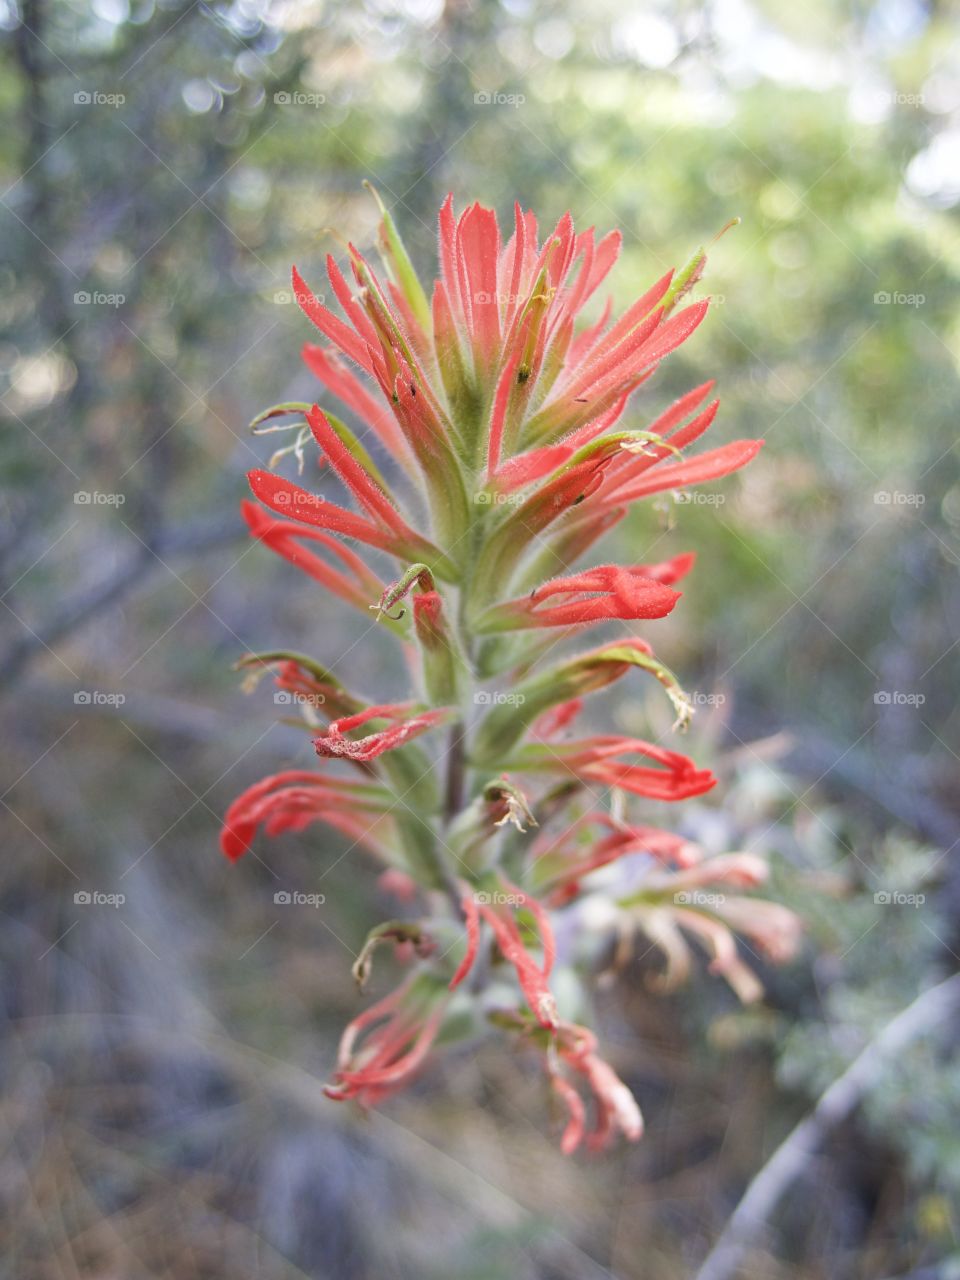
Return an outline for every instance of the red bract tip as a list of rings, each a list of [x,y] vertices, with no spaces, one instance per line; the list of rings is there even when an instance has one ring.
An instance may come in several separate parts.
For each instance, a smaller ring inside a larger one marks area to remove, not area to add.
[[[326,589],[354,606],[366,610],[370,600],[382,590],[379,580],[358,556],[336,539],[317,529],[290,521],[271,517],[255,503],[245,500],[241,505],[241,510],[252,535],[321,584]],[[311,542],[322,547],[346,569],[346,573],[335,569],[303,546],[302,542]]]
[[[462,896],[461,904],[466,924],[467,941],[464,956],[449,984],[451,990],[455,989],[470,972],[475,961],[479,945],[479,913],[473,888],[466,887]]]
[[[386,704],[367,708],[360,713],[331,722],[326,733],[313,740],[318,755],[331,758],[342,758],[357,762],[367,762],[410,741],[448,718],[451,713],[449,707],[409,715],[409,704]],[[387,728],[358,739],[352,739],[344,736],[374,719],[386,719],[396,721]]]
[[[645,567],[627,568],[615,565],[602,565],[568,577],[553,579],[534,589],[528,597],[507,602],[489,610],[477,620],[475,627],[480,633],[539,627],[575,626],[611,619],[635,620],[661,618],[669,614],[681,596],[664,583],[681,576],[682,570],[671,577],[672,563],[668,566],[653,566],[654,570],[662,575],[658,578],[649,577]],[[544,601],[558,597],[558,603],[545,606]]]
[[[559,1024],[556,1003],[547,983],[555,952],[555,945],[548,919],[540,904],[504,880],[507,891],[492,895],[478,894],[478,911],[491,927],[502,955],[515,969],[518,981],[532,1013],[543,1028],[551,1031]],[[545,958],[539,963],[532,957],[524,942],[511,907],[518,905],[527,906],[531,911],[539,928]]]
[[[568,773],[587,780],[615,787],[654,799],[674,801],[688,798],[702,794],[716,786],[716,779],[709,770],[698,769],[691,758],[683,754],[640,739],[610,735],[601,735],[578,742],[561,744],[538,757],[547,770]],[[626,755],[638,755],[660,766],[654,767],[625,762],[617,758]]]
[[[355,1018],[344,1031],[338,1051],[335,1083],[323,1089],[327,1096],[337,1101],[354,1100],[364,1107],[375,1105],[407,1085],[424,1063],[440,1028],[446,1004],[444,994],[436,988],[423,987],[415,973],[405,984]],[[362,1047],[354,1048],[361,1033],[366,1033]]]
[[[379,851],[381,847],[375,836],[375,827],[388,808],[383,796],[374,788],[358,784],[330,781],[307,771],[291,770],[267,777],[248,788],[232,802],[225,815],[220,841],[222,852],[233,862],[248,851],[259,827],[263,826],[267,835],[274,836],[286,830],[300,831],[315,821],[322,821]]]

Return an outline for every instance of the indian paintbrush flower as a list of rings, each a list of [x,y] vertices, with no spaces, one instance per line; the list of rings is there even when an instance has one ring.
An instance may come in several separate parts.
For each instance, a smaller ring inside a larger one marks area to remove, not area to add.
[[[634,882],[611,903],[623,947],[639,928],[664,951],[667,982],[687,972],[692,934],[744,1000],[757,997],[757,979],[740,958],[734,931],[782,962],[799,942],[797,918],[781,906],[746,896],[765,876],[765,865],[752,855],[705,858],[693,843],[629,811],[639,802],[671,802],[702,794],[716,784],[712,773],[663,741],[573,728],[591,695],[635,673],[652,677],[669,697],[680,730],[693,714],[690,699],[635,626],[672,613],[694,556],[622,565],[595,559],[591,549],[641,500],[723,477],[752,460],[763,442],[740,440],[687,457],[717,415],[712,381],[688,391],[651,421],[637,420],[633,394],[703,321],[709,302],[682,303],[706,263],[701,250],[681,272],[667,272],[615,321],[609,303],[586,325],[579,319],[617,260],[622,237],[576,231],[568,213],[542,241],[534,214],[517,206],[505,241],[494,212],[475,203],[457,217],[449,196],[439,214],[439,277],[424,288],[389,213],[380,203],[380,272],[350,243],[345,271],[328,255],[326,273],[341,315],[326,307],[294,269],[294,296],[325,341],[303,346],[303,361],[319,383],[315,402],[282,402],[256,417],[255,431],[294,430],[294,441],[248,477],[255,499],[242,505],[252,535],[333,595],[394,634],[419,675],[412,701],[387,702],[348,690],[338,660],[275,650],[240,660],[252,683],[266,673],[311,729],[317,766],[283,771],[250,786],[227,811],[221,841],[225,855],[237,860],[257,838],[324,822],[370,853],[379,879],[410,917],[373,927],[354,967],[361,987],[369,980],[374,950],[387,944],[413,969],[397,988],[353,1018],[341,1042],[329,1096],[373,1105],[410,1082],[440,1037],[489,1021],[541,1052],[549,1086],[566,1111],[563,1151],[642,1135],[640,1111],[627,1086],[599,1054],[593,1032],[569,1020],[551,988],[553,966],[570,966],[557,949],[553,925],[618,866],[633,866]],[[347,496],[337,503],[272,470],[293,455],[301,480],[310,448]],[[558,658],[552,650],[591,627],[614,625],[612,638]],[[493,976],[516,992],[512,1005],[491,1008],[484,995]]]

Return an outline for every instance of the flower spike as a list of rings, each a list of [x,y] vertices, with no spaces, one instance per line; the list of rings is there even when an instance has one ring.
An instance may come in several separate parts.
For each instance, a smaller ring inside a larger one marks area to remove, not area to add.
[[[704,451],[699,443],[719,413],[709,380],[649,414],[638,408],[638,392],[707,319],[710,302],[689,296],[706,267],[703,248],[678,270],[664,271],[634,303],[618,310],[608,298],[584,324],[585,308],[610,275],[620,253],[622,235],[577,228],[567,212],[544,234],[534,213],[517,204],[502,231],[494,210],[446,197],[438,213],[438,278],[419,275],[391,212],[371,186],[377,207],[376,262],[346,236],[325,260],[330,306],[292,269],[295,299],[323,340],[303,343],[302,360],[317,382],[317,398],[282,400],[253,419],[255,433],[287,432],[288,443],[248,476],[253,498],[241,507],[251,535],[301,571],[301,591],[319,589],[316,632],[339,636],[323,610],[331,597],[365,611],[385,689],[408,677],[409,691],[360,698],[344,685],[340,669],[359,660],[358,636],[321,661],[280,647],[240,658],[247,688],[269,674],[285,725],[308,731],[317,757],[314,769],[285,769],[245,789],[226,810],[220,848],[233,863],[263,837],[325,828],[373,858],[371,891],[394,898],[401,918],[372,924],[354,967],[360,999],[373,965],[404,970],[393,990],[356,1014],[342,1035],[327,1096],[374,1107],[411,1083],[438,1046],[498,1027],[539,1053],[549,1094],[562,1116],[561,1150],[566,1154],[640,1139],[644,1124],[633,1092],[600,1052],[593,1031],[566,1018],[565,1002],[588,995],[589,957],[610,953],[623,964],[636,932],[664,958],[653,986],[669,989],[694,970],[692,938],[742,1000],[759,999],[761,980],[741,953],[740,938],[771,962],[786,962],[799,951],[800,922],[787,908],[754,895],[765,882],[766,863],[742,852],[710,856],[648,815],[649,806],[702,796],[716,785],[713,773],[652,728],[647,737],[606,732],[592,722],[592,697],[636,670],[654,678],[673,706],[676,731],[689,724],[693,703],[646,637],[662,618],[683,616],[681,590],[695,556],[674,550],[659,562],[617,564],[597,545],[642,501],[662,515],[685,487],[721,480],[754,459],[763,442],[739,439]],[[568,636],[607,627],[572,654],[552,651]],[[596,946],[583,944],[590,929],[603,933]],[[399,641],[394,661],[380,651]]]

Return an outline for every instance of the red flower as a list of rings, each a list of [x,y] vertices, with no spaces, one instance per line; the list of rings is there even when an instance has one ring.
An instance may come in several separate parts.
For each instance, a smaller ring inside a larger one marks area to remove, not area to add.
[[[556,1043],[559,1064],[547,1059],[547,1067],[553,1088],[568,1109],[569,1119],[561,1140],[561,1151],[567,1155],[572,1154],[586,1137],[586,1144],[592,1151],[606,1147],[619,1132],[630,1141],[638,1141],[643,1135],[643,1118],[632,1093],[604,1059],[597,1052],[596,1037],[587,1029],[574,1023],[564,1022],[559,1025]],[[586,1108],[569,1075],[585,1084],[594,1103],[595,1117],[593,1127],[586,1131]]]
[[[553,579],[534,589],[528,597],[511,601],[488,610],[476,621],[475,630],[481,633],[529,628],[581,625],[609,619],[639,620],[662,617],[671,612],[681,593],[669,589],[668,583],[677,580],[692,564],[692,556],[682,556],[659,565],[627,568],[616,565],[602,565],[571,576]],[[541,607],[546,599],[557,597],[570,597],[548,607]]]
[[[551,906],[562,906],[579,893],[583,877],[630,854],[646,853],[663,863],[685,868],[696,865],[700,856],[696,847],[683,837],[661,829],[619,821],[604,811],[592,811],[580,818],[557,837],[539,842],[532,851],[531,879]],[[606,828],[608,834],[594,841],[584,842],[583,835],[595,827]]]
[[[467,946],[465,955],[450,984],[451,989],[460,984],[472,969],[479,945],[480,917],[489,924],[502,955],[515,969],[520,986],[532,1012],[542,1027],[553,1030],[558,1024],[556,1003],[547,983],[555,958],[555,943],[547,913],[536,899],[501,877],[502,889],[492,892],[468,890],[463,894],[462,905],[467,925]],[[512,908],[527,909],[536,921],[543,953],[543,960],[539,962],[532,956],[525,943]]]
[[[336,539],[314,528],[269,516],[261,506],[245,500],[241,505],[241,510],[252,535],[317,581],[325,588],[358,608],[366,609],[371,601],[383,590],[380,581],[356,554]],[[346,569],[346,574],[331,567],[317,555],[298,544],[303,541],[317,543],[339,560]]]
[[[416,972],[398,989],[359,1015],[346,1027],[338,1049],[335,1084],[325,1087],[324,1092],[330,1098],[340,1101],[351,1099],[366,1107],[374,1105],[408,1084],[427,1057],[442,1022],[446,1001],[434,986],[424,983]],[[362,1045],[357,1046],[358,1038],[363,1031],[368,1032]]]
[[[435,546],[406,526],[399,532],[382,518],[368,520],[329,502],[281,477],[262,470],[254,470],[247,474],[254,495],[279,514],[303,523],[338,533],[395,555],[403,560],[428,558],[438,574],[449,575],[449,564]]]
[[[621,506],[660,492],[679,489],[722,477],[745,466],[756,456],[764,442],[759,441],[736,441],[693,458],[659,468],[648,479],[644,474],[658,458],[643,462],[640,466],[623,469],[608,476],[603,490],[599,497],[600,504]]]
[[[686,726],[692,714],[692,705],[671,671],[655,658],[649,645],[637,637],[627,637],[600,646],[531,676],[518,685],[513,695],[490,709],[473,741],[472,758],[479,764],[505,768],[541,769],[544,759],[548,768],[557,760],[557,753],[541,745],[524,747],[515,757],[512,753],[531,727],[544,723],[544,713],[571,703],[576,706],[585,695],[603,689],[635,668],[651,673],[665,690],[677,714],[677,725]],[[598,749],[612,742],[629,743],[629,739],[595,739]]]
[[[326,387],[375,432],[391,456],[403,462],[408,457],[406,443],[388,405],[378,402],[364,385],[353,373],[335,351],[307,343],[301,348],[304,362]]]
[[[802,924],[796,914],[780,904],[733,892],[729,889],[753,889],[764,883],[769,873],[766,861],[748,852],[708,857],[695,865],[675,871],[655,871],[644,878],[637,891],[618,901],[625,922],[635,921],[643,931],[646,940],[661,949],[667,965],[655,984],[667,991],[686,978],[691,968],[692,952],[683,935],[691,932],[711,955],[710,972],[723,976],[744,1004],[761,998],[763,985],[738,952],[734,932],[744,935],[774,963],[784,963],[795,956],[802,936]],[[723,891],[716,894],[706,891],[715,888]]]
[[[583,698],[577,697],[565,701],[545,712],[536,720],[532,727],[532,733],[535,738],[545,741],[554,738],[564,730],[580,713],[583,707]]]
[[[678,276],[668,271],[616,319],[610,306],[578,332],[579,317],[619,256],[621,237],[576,231],[568,213],[542,242],[534,215],[515,205],[512,232],[502,237],[495,213],[474,203],[457,217],[449,196],[439,213],[439,277],[423,288],[389,214],[381,205],[378,270],[350,243],[343,268],[329,255],[325,264],[336,314],[292,271],[296,299],[329,346],[304,345],[303,360],[322,385],[322,405],[286,400],[254,419],[254,429],[296,431],[293,444],[274,453],[270,467],[314,441],[327,479],[337,478],[354,506],[336,504],[267,469],[249,473],[256,503],[243,504],[250,532],[335,596],[366,610],[403,641],[403,657],[416,671],[416,701],[367,705],[313,658],[279,650],[242,659],[252,676],[271,669],[286,699],[301,706],[319,756],[358,765],[362,782],[348,783],[295,769],[275,775],[244,792],[228,809],[221,841],[226,856],[238,859],[262,827],[269,835],[323,821],[374,849],[389,868],[380,884],[425,918],[385,921],[371,929],[354,970],[362,986],[374,949],[389,940],[415,971],[397,990],[354,1019],[342,1037],[330,1097],[375,1104],[409,1081],[431,1050],[450,1000],[466,1006],[488,974],[478,959],[483,945],[514,975],[527,1010],[486,1010],[492,1022],[517,1027],[543,1050],[553,1089],[568,1111],[562,1149],[605,1145],[617,1131],[634,1141],[643,1130],[638,1106],[585,1029],[561,1020],[549,983],[556,950],[549,910],[569,905],[591,873],[633,853],[649,855],[624,870],[644,872],[641,893],[615,902],[618,925],[640,916],[675,972],[686,960],[684,933],[695,932],[742,994],[749,990],[731,930],[737,927],[779,958],[787,954],[790,929],[772,906],[734,897],[713,913],[667,898],[721,878],[747,886],[758,870],[747,854],[706,868],[684,838],[630,821],[623,796],[610,811],[580,811],[586,791],[611,788],[665,802],[700,795],[715,778],[680,752],[634,737],[604,734],[563,741],[585,698],[637,668],[662,684],[684,728],[693,704],[644,638],[630,635],[546,664],[552,637],[511,633],[659,619],[673,611],[694,557],[681,554],[659,564],[583,564],[587,553],[639,498],[723,477],[754,457],[760,443],[740,440],[690,458],[681,453],[707,432],[718,410],[708,381],[630,431],[620,425],[633,393],[700,325],[709,304],[678,305],[704,267],[702,251]],[[398,578],[386,585],[343,540],[353,541],[401,561]],[[456,723],[442,754],[414,741],[448,720]],[[548,775],[542,793],[522,791],[504,770]],[[447,947],[452,927],[463,932],[463,954],[451,978]],[[265,421],[298,414],[307,421],[262,427]],[[350,423],[335,417],[327,397],[347,407]],[[477,687],[500,676],[495,694]],[[551,836],[529,835],[539,822]]]
[[[679,800],[702,794],[717,784],[714,775],[708,770],[698,769],[691,758],[683,754],[637,738],[614,735],[598,735],[578,742],[526,747],[511,761],[509,768],[561,773],[659,800]],[[660,768],[621,761],[617,756],[636,755],[655,762]]]
[[[265,778],[245,790],[230,805],[225,815],[220,841],[222,852],[233,862],[248,851],[259,827],[263,826],[268,836],[274,836],[286,830],[300,831],[315,821],[322,821],[381,853],[382,848],[375,835],[378,822],[389,809],[389,796],[372,786],[340,781],[330,782],[313,773],[299,770],[289,770]]]
[[[759,446],[747,442],[725,447],[688,466],[663,468],[663,481],[638,481],[642,474],[705,431],[717,409],[714,403],[690,424],[682,425],[711,389],[709,383],[682,398],[651,425],[649,436],[671,436],[669,447],[654,444],[641,458],[617,450],[559,475],[577,453],[616,423],[636,387],[699,326],[709,305],[701,301],[674,313],[675,305],[695,273],[681,281],[668,272],[611,326],[607,311],[599,323],[575,336],[576,317],[616,262],[621,237],[615,232],[596,243],[593,229],[577,234],[567,213],[541,246],[535,216],[516,207],[512,237],[503,243],[494,213],[474,203],[456,219],[449,196],[440,212],[440,274],[429,303],[385,210],[380,244],[392,283],[385,287],[363,255],[350,245],[351,289],[332,256],[327,258],[327,275],[346,322],[322,305],[294,270],[294,292],[303,310],[334,347],[373,379],[383,395],[383,409],[334,353],[308,345],[304,356],[326,387],[366,421],[396,458],[416,458],[436,520],[457,537],[470,521],[469,499],[456,453],[478,429],[485,447],[488,484],[499,494],[540,482],[538,526],[571,511],[570,522],[626,505],[633,491],[652,492],[723,475],[746,462]],[[513,514],[529,529],[535,495]],[[368,540],[372,531],[355,525],[341,532]],[[347,466],[361,481],[358,498],[366,503],[368,482]],[[410,556],[438,567],[422,550]],[[306,507],[295,517],[314,519]],[[335,468],[343,466],[322,445]]]
[[[405,744],[449,717],[449,709],[432,710],[409,715],[410,704],[386,704],[369,707],[356,714],[331,722],[325,734],[313,740],[318,756],[344,759],[364,763]],[[374,719],[387,719],[395,722],[387,728],[358,739],[352,739],[344,736]]]

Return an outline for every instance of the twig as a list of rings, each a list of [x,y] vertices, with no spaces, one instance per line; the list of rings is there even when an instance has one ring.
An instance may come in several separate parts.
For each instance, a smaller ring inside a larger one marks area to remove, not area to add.
[[[960,974],[956,974],[919,995],[908,1007],[894,1017],[823,1094],[812,1113],[796,1126],[754,1178],[694,1280],[730,1280],[785,1193],[816,1152],[827,1132],[850,1114],[879,1077],[889,1059],[922,1034],[936,1026],[960,1000]]]

